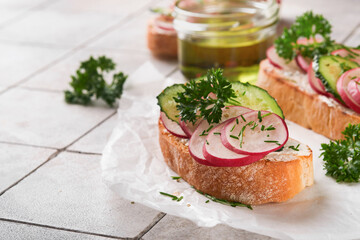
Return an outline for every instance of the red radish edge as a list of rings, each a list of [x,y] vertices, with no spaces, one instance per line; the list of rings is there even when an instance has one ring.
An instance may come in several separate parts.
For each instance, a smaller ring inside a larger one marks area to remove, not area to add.
[[[190,123],[186,123],[186,122],[179,119],[179,124],[182,129],[186,135],[190,138],[198,125],[198,124],[195,123],[195,125],[189,122]]]
[[[311,63],[308,70],[308,79],[309,83],[313,90],[319,94],[324,95],[330,97],[329,93],[326,91],[324,86],[321,80],[320,79],[315,77],[315,75],[314,71],[312,67],[312,63]]]
[[[182,138],[188,138],[188,137],[181,128],[178,123],[175,122],[168,118],[164,112],[161,112],[160,114],[160,118],[164,126],[169,132],[175,136]]]
[[[222,131],[220,130],[230,122],[234,121],[234,118],[228,120],[213,128],[209,133],[206,139],[207,142],[203,145],[203,153],[206,160],[217,166],[222,167],[237,167],[247,165],[259,160],[263,158],[266,155],[248,155],[238,154],[232,151],[227,148],[222,144],[220,136],[213,133]],[[234,158],[228,158],[220,157],[216,156],[212,150],[210,149],[210,145],[214,145],[212,144],[216,144],[216,151],[218,151],[220,155],[224,156],[228,155],[232,156],[233,154]]]
[[[360,84],[360,77],[357,78],[353,79],[349,82],[349,83],[347,88],[349,93],[356,102],[360,104],[360,88],[359,90]]]
[[[268,48],[266,52],[266,55],[269,61],[274,67],[284,70],[298,71],[299,69],[299,68],[294,60],[293,60],[288,63],[287,63],[285,59],[281,58],[276,52],[275,46],[272,46]]]
[[[310,60],[305,58],[299,54],[295,57],[295,60],[300,69],[305,73],[308,72],[311,61]]]
[[[286,137],[285,138],[278,146],[262,152],[248,151],[240,149],[234,146],[233,145],[229,140],[228,136],[232,135],[227,133],[227,130],[233,126],[235,121],[230,122],[222,129],[221,134],[221,138],[223,145],[232,151],[233,151],[240,154],[253,155],[265,155],[271,152],[275,151],[279,149],[285,145],[287,141],[289,136],[287,126],[284,120],[279,116],[273,113],[269,116],[276,116],[277,120],[281,120],[279,126],[282,126]],[[254,115],[257,117],[258,115],[258,111],[254,111],[242,115],[246,120],[245,122],[241,119],[243,118],[238,117],[238,119],[240,123],[244,123],[248,121],[249,121],[248,117],[254,117]],[[255,122],[258,123],[258,128],[260,128],[262,124],[260,123],[258,118],[256,118]],[[270,112],[266,111],[261,111],[261,115],[263,115]],[[240,124],[239,124],[239,126],[244,126]],[[274,130],[278,132],[278,129]],[[275,140],[270,138],[269,140]],[[245,131],[248,129],[246,127]],[[261,120],[264,121],[264,119]]]
[[[360,113],[360,103],[356,102],[352,97],[348,91],[348,85],[349,83],[352,79],[352,77],[356,77],[360,76],[360,67],[358,67],[350,70],[341,75],[338,81],[337,82],[337,90],[339,93],[343,101],[353,110],[358,113]]]
[[[332,52],[331,51],[331,55],[337,55],[341,57],[346,57],[351,54],[348,50],[344,49],[339,49],[337,50],[336,50]],[[359,55],[354,58],[350,59],[349,60],[357,63],[360,64],[360,50],[358,49],[352,49],[350,50],[356,54],[357,54]]]

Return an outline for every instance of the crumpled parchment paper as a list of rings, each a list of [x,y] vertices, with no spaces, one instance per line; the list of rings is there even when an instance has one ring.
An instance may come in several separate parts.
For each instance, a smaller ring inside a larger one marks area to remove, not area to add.
[[[149,61],[143,65],[128,79],[125,92],[119,104],[118,115],[118,122],[103,152],[102,163],[102,171],[103,179],[107,185],[121,197],[173,215],[189,219],[200,226],[211,227],[221,223],[237,228],[281,239],[349,239],[360,238],[360,184],[340,184],[325,175],[319,155],[320,144],[330,140],[309,130],[303,128],[291,122],[287,121],[291,137],[309,145],[313,152],[315,183],[312,187],[307,188],[292,199],[284,203],[253,206],[254,210],[240,207],[235,208],[210,201],[206,203],[207,198],[198,193],[182,179],[179,183],[170,177],[178,175],[170,170],[164,162],[158,142],[158,129],[157,124],[159,113],[156,97],[164,87],[183,80],[165,78]],[[169,198],[159,194],[160,191],[184,197],[182,201],[173,201]]]

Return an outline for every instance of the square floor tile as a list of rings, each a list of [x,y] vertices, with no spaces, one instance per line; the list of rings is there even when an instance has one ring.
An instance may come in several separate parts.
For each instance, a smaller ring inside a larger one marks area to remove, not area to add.
[[[120,237],[135,237],[156,219],[158,219],[159,212],[143,206],[137,203],[132,204],[130,201],[119,198],[109,189],[103,184],[101,179],[100,156],[69,153],[61,153],[60,155],[46,164],[15,187],[8,191],[0,197],[0,217],[5,218],[65,228]]]
[[[99,56],[104,55],[110,58],[115,62],[117,67],[116,71],[122,71],[126,74],[131,76],[133,72],[145,63],[149,62],[165,76],[176,68],[177,64],[175,61],[164,61],[156,59],[149,54],[142,54],[110,50],[92,49],[87,49],[82,50],[62,61],[50,68],[38,74],[22,85],[33,88],[61,91],[69,88],[70,76],[73,75],[80,65],[81,60],[82,61],[88,60],[90,56],[98,57]]]
[[[114,0],[98,1],[89,2],[84,0],[79,1],[61,0],[44,8],[33,10],[23,18],[8,26],[3,27],[0,31],[0,39],[16,41],[50,44],[61,46],[76,46],[93,37],[109,27],[118,23],[134,11],[144,6],[150,0],[141,0],[131,1],[130,8],[125,7],[125,2],[118,2],[118,5]]]
[[[91,153],[97,153],[101,154],[112,132],[112,131],[116,125],[118,120],[117,115],[114,115],[114,116],[107,120],[88,134],[86,135],[78,141],[76,142],[68,148],[70,150]]]
[[[170,235],[172,240],[178,240],[185,239],[190,240],[205,239],[209,240],[228,239],[240,239],[263,240],[269,240],[273,238],[258,234],[249,232],[243,230],[235,229],[225,225],[218,225],[214,227],[210,228],[203,227],[199,227],[191,221],[169,215],[167,215],[157,223],[149,232],[144,235],[143,239],[148,240],[157,239],[155,240],[169,239]]]
[[[55,150],[39,148],[24,146],[1,143],[0,144],[0,193],[30,172],[48,159],[49,156],[55,152]]]
[[[114,112],[116,110],[101,104],[90,106],[75,105],[65,103],[63,93],[38,91],[16,88],[11,89],[0,95],[0,141],[20,143],[58,148],[62,148],[71,143]]]
[[[11,86],[28,77],[47,65],[64,54],[69,49],[63,48],[45,48],[36,46],[32,46],[13,44],[0,43],[0,50],[1,54],[0,63],[0,86]]]
[[[111,238],[102,237],[91,235],[73,232],[36,226],[18,223],[9,222],[0,220],[0,224],[1,240],[30,240],[53,239],[60,239],[83,240],[102,240],[109,239]]]

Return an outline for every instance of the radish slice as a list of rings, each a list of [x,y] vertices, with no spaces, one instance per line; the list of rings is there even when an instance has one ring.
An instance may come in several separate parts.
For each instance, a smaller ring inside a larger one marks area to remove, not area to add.
[[[265,155],[282,147],[288,139],[288,130],[286,124],[282,118],[275,114],[267,111],[254,111],[245,114],[228,123],[221,131],[221,140],[225,147],[237,153],[251,155]]]
[[[341,75],[338,81],[337,82],[337,90],[339,93],[343,101],[353,110],[358,113],[360,113],[360,102],[357,102],[348,91],[348,85],[350,82],[352,80],[359,77],[360,75],[360,67],[358,67],[350,70]]]
[[[221,131],[223,127],[230,122],[231,122],[235,119],[230,119],[218,125],[212,129],[209,133],[203,146],[203,153],[206,160],[217,166],[222,167],[235,167],[247,165],[259,160],[263,158],[266,155],[245,155],[236,153],[230,150],[223,145],[221,139]]]
[[[314,71],[312,67],[312,63],[311,63],[308,70],[308,79],[309,83],[313,90],[319,94],[324,95],[329,97],[330,94],[327,92],[321,80],[320,79],[315,77],[315,75]]]
[[[161,112],[160,114],[160,118],[163,124],[168,131],[172,134],[178,137],[183,138],[188,138],[184,131],[181,128],[178,123],[175,122],[168,118],[164,112]]]
[[[202,120],[194,132],[190,139],[189,144],[189,151],[191,156],[198,162],[205,165],[209,165],[208,161],[205,158],[203,154],[203,146],[206,141],[206,137],[213,127],[217,126],[219,124],[214,124],[210,125],[206,120]],[[244,107],[238,106],[231,106],[223,108],[223,112],[221,122],[223,122],[231,118],[233,118],[239,116],[240,114],[244,114],[253,110]]]
[[[359,64],[360,64],[360,50],[358,49],[351,49],[350,48],[351,52],[345,49],[339,49],[334,51],[330,54],[335,55],[337,55],[341,57],[349,57],[348,59]]]
[[[352,97],[357,103],[360,103],[360,77],[359,77],[350,81],[347,88],[348,88],[349,93]]]
[[[196,128],[199,124],[202,121],[200,120],[196,121],[195,124],[193,124],[190,122],[187,123],[187,122],[180,120],[179,119],[179,124],[182,129],[189,138],[191,137]]]
[[[297,65],[295,60],[288,62],[284,59],[279,56],[278,55],[274,46],[272,46],[266,50],[266,55],[272,65],[280,69],[287,71],[300,71],[299,67]]]
[[[309,67],[311,63],[311,59],[307,58],[305,58],[299,54],[295,57],[295,60],[297,64],[302,71],[306,73],[307,72],[308,72]]]

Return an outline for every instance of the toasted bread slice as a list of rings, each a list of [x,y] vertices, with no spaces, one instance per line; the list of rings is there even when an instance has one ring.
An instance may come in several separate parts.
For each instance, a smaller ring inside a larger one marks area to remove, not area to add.
[[[312,151],[305,144],[300,144],[299,151],[295,151],[288,147],[291,145],[296,146],[300,143],[291,138],[281,152],[274,152],[269,154],[261,160],[246,166],[238,167],[212,167],[203,165],[198,163],[190,156],[188,148],[188,140],[177,137],[166,130],[161,121],[159,121],[159,140],[161,148],[165,161],[170,168],[181,176],[186,181],[197,189],[208,194],[220,199],[239,202],[246,204],[262,204],[272,202],[282,202],[292,198],[306,187],[313,185],[313,172]]]
[[[148,47],[154,56],[161,58],[177,59],[177,35],[175,30],[168,30],[160,28],[156,26],[155,21],[163,21],[172,24],[172,19],[169,19],[165,16],[159,16],[152,19],[148,22],[147,37],[147,41]]]
[[[354,124],[360,123],[360,115],[352,110],[343,106],[332,99],[318,94],[312,90],[308,81],[307,75],[299,72],[286,72],[274,67],[268,60],[263,60],[260,65],[260,67],[257,85],[265,89],[275,98],[282,109],[286,119],[290,120],[302,126],[310,129],[331,139],[339,139],[343,138],[342,132],[349,123]]]

